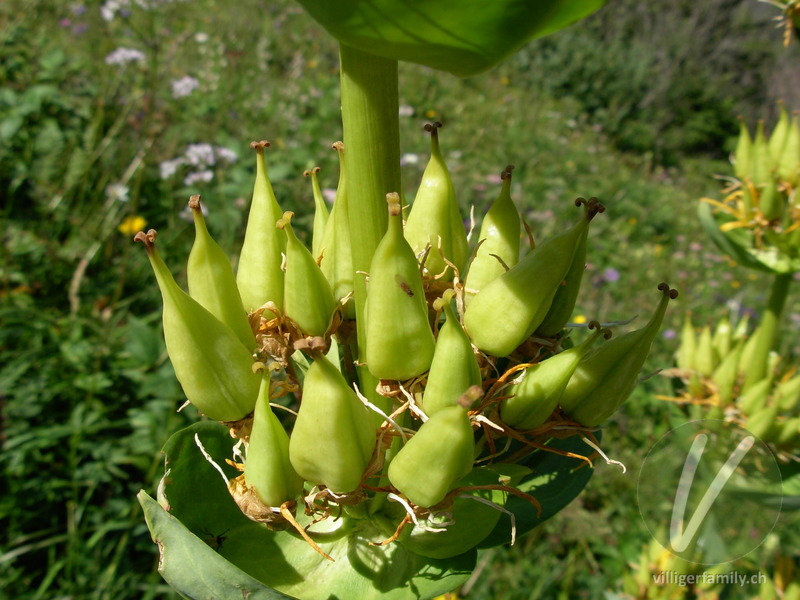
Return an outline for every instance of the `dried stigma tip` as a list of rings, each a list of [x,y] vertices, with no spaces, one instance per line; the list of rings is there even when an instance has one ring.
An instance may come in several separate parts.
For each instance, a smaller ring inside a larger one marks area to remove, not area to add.
[[[287,226],[291,224],[291,221],[295,213],[291,211],[286,211],[283,213],[283,217],[276,222],[276,228],[283,230]]]
[[[344,151],[344,145],[342,141],[337,141],[332,144],[332,149],[336,150],[340,152]]]
[[[395,192],[391,192],[386,194],[386,199],[390,216],[397,216],[401,214],[402,208],[399,194]]]
[[[435,138],[438,134],[438,129],[444,126],[441,121],[436,121],[432,123],[427,123],[422,127],[426,132],[431,133]]]
[[[155,244],[155,240],[157,236],[157,232],[155,229],[151,229],[147,231],[147,233],[140,231],[134,236],[134,242],[139,242],[143,243],[148,251],[154,248]]]
[[[306,177],[312,176],[318,174],[321,170],[320,166],[316,166],[311,169],[305,170],[304,169],[303,176]]]
[[[201,195],[192,195],[188,202],[188,206],[191,210],[196,212],[201,210]]]
[[[598,321],[594,320],[593,320],[588,323],[588,329],[592,330],[599,329],[600,329],[601,325]]]
[[[255,150],[259,153],[263,153],[264,149],[270,147],[270,142],[265,140],[260,141],[254,141],[249,144],[250,148]]]
[[[507,165],[500,175],[501,179],[505,181],[506,180],[510,180],[512,176],[512,172],[515,167],[514,165]]]
[[[309,336],[296,340],[293,344],[293,348],[296,350],[305,351],[311,353],[319,352],[324,353],[327,349],[327,345],[325,339],[319,336]]]

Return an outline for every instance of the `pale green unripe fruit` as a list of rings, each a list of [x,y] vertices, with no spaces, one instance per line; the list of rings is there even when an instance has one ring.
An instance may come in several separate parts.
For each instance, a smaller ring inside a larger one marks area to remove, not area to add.
[[[313,167],[315,168],[304,171],[303,175],[311,178],[312,187],[312,191],[315,207],[312,237],[312,254],[316,259],[320,255],[323,243],[323,238],[329,216],[329,210],[323,196],[318,179],[319,167]]]
[[[558,287],[545,318],[535,331],[540,335],[546,337],[553,337],[565,327],[573,313],[586,267],[586,260],[588,241],[588,228],[585,228],[579,239],[572,262],[562,282]]]
[[[269,146],[269,142],[251,142],[251,148],[255,149],[257,154],[257,169],[255,185],[243,245],[240,255],[236,279],[244,307],[250,313],[270,300],[281,310],[283,303],[283,287],[282,254],[285,249],[285,235],[275,229],[275,224],[282,216],[282,212],[278,204],[268,178],[264,155],[264,149]]]
[[[611,416],[630,395],[638,383],[639,375],[650,349],[652,342],[659,330],[665,314],[668,301],[679,294],[663,282],[659,287],[662,297],[650,321],[642,328],[611,340],[595,349],[582,360],[566,387],[560,401],[564,411],[578,422],[589,427],[597,426]]]
[[[389,208],[389,228],[374,253],[370,268],[366,304],[366,363],[370,372],[379,379],[404,380],[415,377],[429,369],[433,358],[435,342],[428,318],[428,310],[418,263],[413,251],[403,236],[400,203],[398,194],[387,194]]]
[[[746,179],[752,179],[752,150],[753,142],[746,124],[742,118],[740,118],[740,131],[734,155],[734,171],[737,178],[743,181]]]
[[[500,357],[507,356],[535,331],[547,315],[555,295],[571,265],[580,239],[594,215],[603,210],[602,203],[587,203],[587,212],[578,223],[565,232],[546,241],[525,257],[514,267],[493,281],[478,293],[466,309],[464,317],[464,326],[473,344],[486,353]],[[576,204],[587,202],[580,199]]]
[[[706,324],[701,331],[698,340],[694,360],[695,369],[702,375],[706,377],[711,376],[716,365],[715,361],[713,343],[713,335],[710,325]]]
[[[289,453],[291,464],[300,476],[315,484],[323,484],[335,493],[348,493],[358,488],[365,470],[371,459],[376,440],[372,419],[367,409],[360,401],[337,368],[323,356],[319,354],[310,366],[305,377],[302,401],[296,422],[290,438]]]
[[[196,235],[188,260],[187,277],[190,296],[196,300],[205,308],[234,331],[244,345],[251,351],[255,349],[256,341],[240,296],[232,267],[226,254],[213,239],[208,232],[200,204],[200,196],[192,196],[189,202],[193,215]]]
[[[336,306],[336,302],[329,284],[310,252],[297,238],[291,226],[292,212],[287,211],[275,226],[284,231],[286,236],[286,271],[284,285],[284,311],[306,336],[322,336],[328,331]]]
[[[685,370],[695,370],[695,359],[697,342],[696,335],[691,319],[691,313],[686,312],[680,335],[680,345],[676,357],[678,368]]]
[[[788,183],[792,186],[797,186],[800,181],[800,127],[797,114],[792,119],[786,135],[786,141],[780,157],[778,161],[778,174],[780,178]]]
[[[289,437],[278,419],[271,409],[269,393],[270,379],[269,374],[263,374],[253,418],[253,422],[248,445],[244,473],[246,484],[255,488],[258,498],[267,506],[276,507],[297,497],[303,490],[303,481],[291,465],[289,458]]]
[[[458,404],[445,407],[435,413],[403,447],[389,465],[388,476],[391,483],[414,504],[424,507],[433,506],[441,502],[458,481],[471,470],[474,457],[474,440],[473,431],[465,408]]]
[[[340,175],[335,199],[333,207],[324,229],[319,252],[315,252],[315,257],[322,255],[320,266],[332,289],[335,299],[340,300],[354,293],[354,269],[352,255],[349,220],[348,197],[346,185],[344,147],[342,142],[334,142],[333,147],[338,153],[340,165]],[[344,305],[344,313],[347,318],[355,319],[355,303],[351,300]]]
[[[447,318],[438,333],[434,354],[422,400],[422,408],[429,417],[446,406],[455,405],[465,390],[473,386],[480,386],[482,379],[478,363],[471,344],[450,304],[453,290],[448,290],[443,297],[434,303],[435,307],[442,307]]]
[[[556,408],[569,381],[581,361],[602,334],[610,338],[610,333],[599,329],[599,325],[594,321],[593,326],[598,330],[580,345],[559,353],[528,368],[522,377],[522,381],[509,387],[505,394],[512,396],[502,402],[500,413],[504,422],[517,429],[524,430],[533,429],[542,425]]]
[[[508,166],[501,175],[502,185],[500,193],[483,219],[478,239],[480,245],[468,270],[465,286],[468,291],[465,297],[465,302],[470,303],[473,297],[469,291],[479,291],[489,283],[506,272],[503,262],[508,268],[515,266],[519,260],[520,244],[520,216],[510,196],[512,166]]]
[[[233,331],[187,294],[178,286],[166,265],[157,253],[154,243],[156,232],[152,229],[146,234],[140,232],[134,239],[144,243],[160,289],[163,301],[163,324],[166,347],[176,375],[187,398],[200,412],[217,421],[228,422],[240,420],[253,411],[259,388],[260,377],[252,372],[253,359],[251,353],[241,342]]]
[[[444,261],[445,257],[459,269],[463,268],[469,253],[465,230],[455,197],[453,185],[439,146],[438,129],[442,124],[437,122],[425,126],[426,131],[430,132],[432,143],[430,160],[423,174],[419,189],[408,217],[404,233],[405,237],[416,254],[422,253],[429,244],[430,250],[424,264],[430,275],[434,276],[442,273],[447,269],[446,279],[452,280],[453,272]]]

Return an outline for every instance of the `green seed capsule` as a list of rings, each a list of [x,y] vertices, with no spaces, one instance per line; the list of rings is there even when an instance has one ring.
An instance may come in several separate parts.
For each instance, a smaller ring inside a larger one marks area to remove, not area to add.
[[[252,312],[270,300],[281,310],[283,301],[283,285],[284,275],[281,269],[282,253],[285,249],[285,236],[275,229],[275,224],[282,216],[282,212],[278,204],[268,178],[264,155],[264,149],[269,146],[269,142],[251,142],[251,148],[255,149],[257,154],[257,171],[252,201],[238,267],[236,280],[245,309]]]
[[[474,457],[474,436],[466,408],[460,404],[452,406],[446,406],[435,413],[403,447],[394,458],[388,467],[388,477],[392,485],[417,506],[430,507],[440,503],[449,491],[471,470]],[[464,402],[468,405],[474,396]]]
[[[713,334],[712,345],[714,350],[715,360],[717,364],[728,355],[731,350],[733,338],[733,332],[729,317],[725,315],[718,322]]]
[[[277,227],[286,233],[286,271],[284,287],[284,310],[287,316],[292,319],[303,333],[309,336],[322,336],[327,332],[336,307],[336,303],[330,286],[308,249],[297,239],[291,226],[292,211],[287,211],[277,223]]]
[[[580,240],[593,217],[605,209],[599,202],[580,199],[576,204],[585,203],[587,207],[586,214],[578,223],[565,232],[546,241],[525,257],[514,267],[493,281],[477,294],[465,311],[464,320],[465,328],[474,345],[486,353],[500,357],[507,356],[535,331],[542,322],[550,309],[553,299],[570,267]]]
[[[151,230],[146,234],[139,232],[134,239],[145,244],[147,254],[154,271],[163,300],[163,323],[166,346],[176,375],[188,400],[211,419],[224,422],[237,421],[253,411],[258,392],[260,379],[252,370],[253,360],[249,350],[241,342],[234,332],[188,295],[179,287],[155,248],[156,230]]]
[[[430,275],[439,275],[447,269],[447,279],[452,281],[453,271],[446,266],[445,257],[461,270],[469,254],[465,228],[457,206],[453,185],[439,146],[438,129],[443,125],[439,122],[425,125],[425,130],[431,133],[431,157],[423,175],[418,192],[408,217],[404,233],[406,239],[416,254],[422,253],[429,244],[430,249],[424,265]]]
[[[771,375],[754,384],[737,398],[737,404],[740,411],[747,415],[752,415],[766,406],[773,384],[773,378]]]
[[[405,380],[418,376],[429,368],[433,358],[435,342],[428,318],[428,310],[418,263],[413,251],[403,236],[400,200],[396,193],[391,193],[386,195],[389,208],[389,228],[374,253],[371,265],[366,303],[366,360],[369,371],[378,379]]]
[[[447,406],[455,405],[465,389],[481,384],[482,379],[478,363],[471,344],[450,304],[454,290],[447,290],[442,298],[434,302],[434,308],[444,310],[446,321],[440,330],[436,342],[434,354],[422,401],[422,409],[430,416]]]
[[[696,370],[702,375],[706,377],[711,376],[716,365],[715,356],[713,345],[713,337],[710,325],[706,324],[701,331],[698,339],[694,362]]]
[[[314,359],[305,376],[303,398],[295,425],[290,437],[289,454],[291,463],[300,476],[315,484],[323,484],[335,493],[348,493],[358,488],[363,474],[371,459],[376,439],[371,416],[337,368],[322,355]]]
[[[303,491],[303,481],[295,471],[289,460],[289,437],[270,407],[270,399],[269,394],[270,378],[268,373],[263,375],[254,413],[253,422],[248,445],[244,473],[246,484],[255,488],[258,498],[267,506],[276,507],[295,498]]]
[[[518,263],[520,248],[520,217],[510,195],[512,165],[508,165],[501,175],[502,185],[500,193],[483,219],[478,240],[480,245],[468,271],[465,286],[469,290],[479,291],[489,283],[507,271],[503,264],[510,268]],[[467,293],[465,300],[468,304],[473,296]]]
[[[741,339],[737,345],[727,353],[713,373],[712,378],[718,389],[718,396],[722,405],[727,405],[733,398],[733,394],[738,378],[738,366],[744,345],[744,343]]]
[[[753,183],[757,187],[759,195],[759,206],[765,218],[769,220],[777,219],[783,214],[784,206],[783,197],[778,191],[774,175],[774,169],[775,165],[770,154],[769,145],[764,132],[764,124],[761,120],[758,125],[756,137],[753,146]]]
[[[315,206],[312,237],[312,254],[315,258],[319,258],[322,248],[323,242],[323,238],[329,216],[329,211],[320,188],[318,179],[319,167],[315,167],[312,169],[304,171],[304,176],[310,177],[312,185],[312,190]]]
[[[800,375],[795,375],[794,377],[778,384],[775,390],[774,400],[780,411],[787,412],[794,412],[800,405]]]
[[[597,331],[581,344],[557,354],[527,369],[521,382],[511,386],[507,392],[512,397],[502,402],[500,412],[503,421],[516,429],[525,430],[533,429],[540,426],[547,420],[558,405],[561,397],[569,381],[581,361],[602,334],[609,338],[611,333],[600,329],[596,321],[589,326]]]
[[[246,348],[252,351],[256,346],[256,341],[248,320],[236,283],[235,276],[227,255],[212,238],[207,230],[200,203],[200,196],[192,196],[189,202],[193,215],[195,227],[195,239],[188,259],[187,276],[190,296],[196,300],[211,313],[234,331]]]
[[[680,343],[677,355],[677,364],[679,369],[692,371],[696,370],[695,362],[696,348],[697,343],[695,330],[691,320],[691,313],[686,311],[680,337]]]
[[[790,120],[784,103],[779,101],[779,118],[773,131],[769,138],[768,147],[773,167],[777,167],[783,152],[787,139],[790,128]]]
[[[777,169],[779,178],[793,187],[797,186],[800,181],[800,125],[796,114],[792,119],[787,133],[786,142],[779,160]]]
[[[597,426],[611,416],[633,391],[637,384],[640,371],[649,352],[651,344],[660,328],[669,300],[678,296],[676,291],[663,282],[659,288],[663,295],[656,310],[648,323],[642,328],[614,339],[597,348],[584,358],[568,384],[561,398],[562,408],[578,422],[590,427]]]
[[[767,441],[771,441],[773,430],[776,430],[775,425],[775,421],[777,416],[778,410],[777,406],[772,405],[761,408],[747,418],[744,425],[746,429],[758,438]]]
[[[790,418],[776,424],[774,436],[774,443],[779,446],[787,446],[791,444],[800,432],[800,417],[793,417],[795,418]]]
[[[552,337],[559,333],[567,324],[574,310],[586,265],[586,260],[588,241],[588,228],[586,228],[579,239],[572,262],[562,283],[558,288],[545,318],[537,329],[537,333],[545,337]]]
[[[734,155],[734,170],[736,177],[742,181],[752,178],[752,148],[753,142],[744,119],[739,117],[740,131]]]
[[[344,144],[340,142],[334,142],[333,147],[338,153],[340,165],[340,174],[335,201],[326,225],[320,251],[322,255],[321,268],[333,291],[334,298],[340,300],[354,293],[354,271],[350,239],[348,199],[346,188]],[[351,300],[344,305],[345,316],[350,319],[355,319],[355,303]]]

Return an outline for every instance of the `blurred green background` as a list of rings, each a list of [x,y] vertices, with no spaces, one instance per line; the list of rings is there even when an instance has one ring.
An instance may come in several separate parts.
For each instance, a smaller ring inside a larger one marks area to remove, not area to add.
[[[255,166],[248,142],[269,139],[268,167],[280,204],[296,212],[299,232],[310,227],[313,200],[302,170],[319,164],[323,187],[336,188],[337,165],[331,143],[341,137],[336,44],[292,1],[146,0],[72,1],[6,0],[0,7],[0,185],[3,246],[0,267],[0,434],[3,474],[0,501],[0,598],[172,598],[156,570],[157,554],[133,495],[143,486],[152,493],[164,469],[159,450],[169,435],[197,418],[191,407],[177,414],[183,398],[166,355],[160,330],[160,297],[143,251],[131,241],[136,229],[157,228],[164,257],[180,281],[193,235],[184,208],[190,194],[202,194],[212,235],[234,256],[238,253]],[[694,215],[699,197],[718,195],[737,132],[737,117],[774,119],[778,98],[800,110],[800,43],[784,49],[771,7],[753,0],[615,0],[590,19],[530,45],[494,71],[465,80],[413,65],[401,65],[401,122],[405,193],[412,199],[427,158],[426,119],[444,120],[441,140],[464,214],[483,211],[499,191],[499,174],[507,164],[515,164],[513,196],[538,238],[546,237],[566,224],[575,196],[599,196],[608,210],[593,226],[587,274],[575,316],[613,321],[649,313],[656,301],[655,285],[664,279],[682,292],[646,367],[652,371],[671,366],[684,309],[693,311],[696,323],[730,313],[757,316],[770,280],[731,264],[706,239]],[[585,492],[562,513],[512,547],[487,551],[462,597],[486,599],[656,597],[622,587],[647,557],[641,552],[652,541],[638,514],[635,477],[648,448],[673,424],[686,420],[682,408],[654,397],[670,394],[670,381],[658,376],[647,379],[607,427],[603,449],[628,466],[628,474],[601,463]],[[772,574],[779,556],[800,560],[797,519],[787,515],[761,548],[730,568]],[[784,355],[789,359],[800,351],[800,302],[794,294],[785,314]],[[753,598],[758,587],[722,590],[725,598]]]

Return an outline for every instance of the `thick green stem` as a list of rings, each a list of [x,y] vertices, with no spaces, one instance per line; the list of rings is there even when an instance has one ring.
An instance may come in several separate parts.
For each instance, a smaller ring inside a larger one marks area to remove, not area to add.
[[[757,331],[758,339],[754,350],[752,359],[748,367],[743,388],[743,392],[766,377],[769,360],[769,353],[776,346],[778,339],[778,329],[782,312],[788,295],[790,284],[793,278],[793,273],[776,275],[773,281],[767,305],[760,325]]]
[[[353,264],[355,271],[368,272],[373,254],[387,227],[388,216],[385,195],[390,192],[401,192],[399,132],[398,66],[396,61],[373,56],[341,44],[340,48],[341,96],[345,151],[347,158],[345,162]],[[363,275],[356,275],[354,281],[359,347],[359,357],[364,358],[366,281]],[[360,371],[362,392],[371,396],[377,382],[363,367]]]

